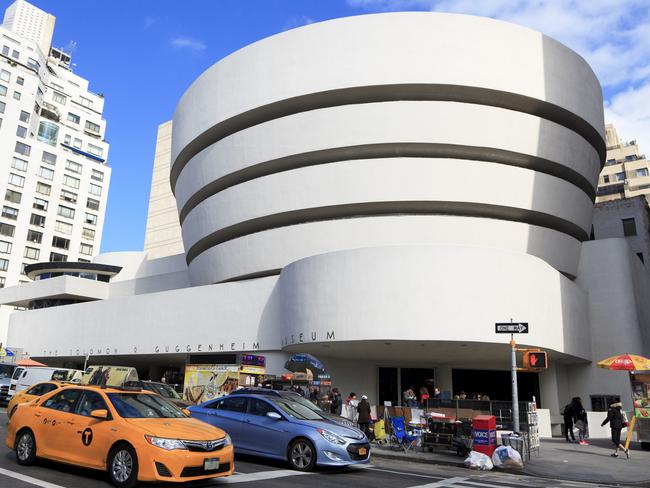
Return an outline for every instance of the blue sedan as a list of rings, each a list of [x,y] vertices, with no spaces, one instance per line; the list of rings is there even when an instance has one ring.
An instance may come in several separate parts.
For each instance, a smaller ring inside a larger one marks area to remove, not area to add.
[[[236,452],[288,461],[292,468],[302,471],[309,471],[317,465],[330,466],[343,466],[368,462],[370,454],[370,446],[367,438],[361,431],[355,428],[343,426],[327,420],[316,412],[289,398],[258,395],[239,395],[223,397],[190,407],[191,416],[225,430],[231,436]]]

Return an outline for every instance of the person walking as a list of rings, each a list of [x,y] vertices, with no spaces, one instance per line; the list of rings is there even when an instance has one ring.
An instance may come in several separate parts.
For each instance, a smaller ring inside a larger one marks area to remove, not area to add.
[[[340,416],[342,412],[342,398],[338,388],[332,388],[332,398],[330,408],[331,414],[335,414]]]
[[[623,427],[627,426],[627,422],[625,422],[624,416],[622,410],[622,403],[618,402],[610,405],[608,410],[606,419],[602,422],[601,426],[605,426],[608,422],[610,424],[611,434],[611,438],[614,445],[614,453],[610,455],[613,457],[618,457],[618,452],[620,448],[626,455],[627,459],[630,459],[629,449],[626,449],[621,443],[621,432]]]
[[[357,422],[361,431],[367,436],[369,435],[369,425],[371,421],[371,409],[366,395],[363,395],[362,398],[357,407],[358,414],[358,418]]]
[[[577,397],[574,397],[569,404],[565,406],[562,412],[563,416],[566,442],[576,442],[575,436],[573,431],[574,423],[573,425],[574,413],[574,405],[576,401]],[[572,437],[569,440],[569,434]]]
[[[579,445],[588,445],[587,439],[588,433],[588,420],[587,413],[582,404],[581,399],[577,396],[577,400],[574,405],[573,410],[573,420],[575,425],[578,430]]]

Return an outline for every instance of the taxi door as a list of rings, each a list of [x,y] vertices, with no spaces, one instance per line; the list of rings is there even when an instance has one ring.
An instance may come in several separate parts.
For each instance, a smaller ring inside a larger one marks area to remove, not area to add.
[[[90,390],[84,390],[76,408],[72,423],[68,423],[69,428],[68,443],[72,462],[90,467],[105,469],[109,449],[118,434],[117,422],[112,418],[106,420],[90,417],[91,411],[105,409],[111,415],[104,398],[100,393]]]
[[[34,430],[39,455],[54,459],[68,462],[70,461],[69,430],[74,421],[74,414],[77,404],[83,390],[79,389],[64,389],[51,397],[35,408]]]

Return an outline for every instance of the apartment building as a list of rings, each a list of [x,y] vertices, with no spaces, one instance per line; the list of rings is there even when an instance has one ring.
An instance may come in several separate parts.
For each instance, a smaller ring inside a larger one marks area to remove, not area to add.
[[[51,46],[55,18],[23,0],[17,0],[7,10],[0,31],[0,156],[4,163],[0,167],[0,197],[4,197],[0,217],[0,286],[12,285],[28,280],[23,270],[27,264],[46,261],[88,261],[99,252],[111,170],[107,164],[109,146],[104,137],[106,124],[102,116],[104,101],[103,95],[90,92],[88,81],[72,72],[70,55]]]
[[[613,124],[606,124],[606,140],[607,152],[605,166],[601,172],[598,185],[596,203],[641,195],[647,196],[650,192],[650,165],[644,154],[641,153],[637,141],[624,141],[620,139]]]

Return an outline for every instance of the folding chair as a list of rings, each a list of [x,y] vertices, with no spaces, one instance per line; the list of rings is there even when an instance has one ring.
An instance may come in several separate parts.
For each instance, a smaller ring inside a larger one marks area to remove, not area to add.
[[[417,437],[409,435],[406,431],[405,426],[405,421],[404,417],[391,417],[390,422],[391,420],[392,433],[399,447],[403,449],[405,453],[410,449],[411,449],[417,440]]]

